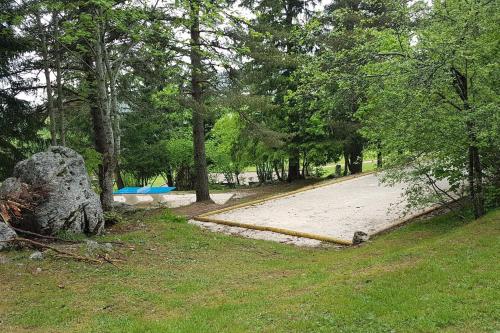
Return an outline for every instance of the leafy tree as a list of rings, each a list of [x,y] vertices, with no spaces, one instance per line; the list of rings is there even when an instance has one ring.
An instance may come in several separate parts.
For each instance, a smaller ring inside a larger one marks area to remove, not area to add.
[[[181,190],[189,190],[193,188],[194,178],[193,176],[194,172],[194,163],[192,158],[194,149],[192,139],[187,135],[174,138],[165,142],[165,148],[171,168],[175,171],[175,186]]]
[[[27,102],[21,99],[16,95],[24,90],[24,82],[19,75],[22,71],[22,65],[19,65],[19,57],[30,48],[27,40],[15,32],[21,21],[19,14],[21,10],[14,1],[2,1],[0,5],[0,126],[0,179],[9,176],[16,162],[22,159],[36,146],[37,138],[37,131],[42,127],[42,113],[35,109]]]
[[[300,170],[300,135],[303,116],[300,109],[286,103],[285,98],[288,92],[297,90],[293,75],[300,63],[299,56],[307,51],[300,39],[300,32],[303,27],[303,18],[309,16],[315,1],[304,1],[290,0],[270,1],[266,0],[256,1],[248,0],[241,3],[256,14],[256,18],[251,22],[251,29],[244,44],[247,51],[245,55],[251,59],[244,67],[245,82],[249,87],[250,92],[257,95],[268,96],[272,99],[272,103],[277,106],[274,113],[262,115],[258,113],[253,115],[255,121],[263,118],[267,127],[277,132],[285,134],[284,138],[288,159],[288,180],[292,181],[301,177]]]
[[[333,2],[319,15],[308,23],[304,41],[313,45],[311,54],[304,59],[304,64],[296,74],[301,86],[293,97],[302,107],[302,114],[306,109],[314,118],[323,120],[323,138],[328,135],[334,146],[342,146],[345,164],[344,172],[357,173],[362,172],[363,152],[366,141],[360,133],[361,125],[356,115],[359,109],[367,100],[365,91],[370,79],[362,70],[364,65],[377,62],[377,36],[380,31],[398,30],[404,6],[402,1],[383,1],[343,0]],[[315,142],[321,142],[318,137]]]
[[[77,95],[86,102],[91,115],[93,138],[95,149],[102,157],[102,162],[99,167],[98,172],[101,200],[104,210],[111,210],[113,201],[112,194],[116,168],[119,158],[121,147],[121,135],[119,126],[117,81],[126,59],[130,56],[132,50],[138,47],[148,7],[137,5],[132,1],[108,1],[77,1],[66,3],[64,9],[71,14],[69,19],[64,22],[64,29],[60,35],[59,42],[71,51],[76,60],[78,73]]]
[[[385,38],[384,62],[365,67],[366,72],[380,78],[370,86],[369,101],[363,108],[362,118],[367,126],[366,131],[367,136],[380,142],[387,156],[388,166],[393,167],[389,177],[392,181],[406,180],[414,185],[409,191],[414,201],[426,203],[422,184],[432,185],[438,195],[449,201],[451,192],[456,194],[465,182],[476,218],[485,213],[485,185],[498,189],[500,145],[498,127],[500,116],[497,72],[499,55],[498,38],[498,2],[448,0],[433,3],[432,8],[418,2],[411,8],[416,19],[412,37],[403,42],[394,34]],[[449,192],[439,182],[444,179],[451,187]],[[491,199],[498,204],[498,196]]]
[[[168,119],[165,114],[156,112],[153,110],[140,110],[142,111],[130,112],[123,115],[122,126],[123,137],[122,140],[123,148],[121,156],[122,164],[122,171],[133,175],[137,186],[146,186],[150,180],[167,171],[168,161],[168,156],[165,147],[164,141],[167,136],[165,132],[168,130]]]
[[[235,183],[239,184],[239,175],[248,164],[248,160],[245,158],[242,134],[242,123],[237,113],[229,112],[220,118],[215,124],[210,133],[211,138],[207,144],[208,156],[213,164],[211,168],[214,172],[223,173],[228,183]]]

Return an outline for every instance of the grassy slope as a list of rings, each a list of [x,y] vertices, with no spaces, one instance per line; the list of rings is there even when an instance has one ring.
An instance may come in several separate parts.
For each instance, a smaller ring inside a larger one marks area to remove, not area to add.
[[[440,217],[408,225],[357,248],[341,249],[306,249],[269,242],[251,240],[207,232],[168,216],[144,218],[145,228],[120,235],[121,239],[136,246],[135,252],[127,252],[128,260],[121,270],[109,266],[97,267],[85,264],[48,259],[41,262],[33,262],[26,259],[30,252],[9,253],[10,263],[0,265],[0,332],[282,332],[432,332],[486,332],[500,329],[499,296],[500,211],[496,210],[480,220],[466,224],[448,216]],[[36,274],[36,267],[42,267],[42,272]]]

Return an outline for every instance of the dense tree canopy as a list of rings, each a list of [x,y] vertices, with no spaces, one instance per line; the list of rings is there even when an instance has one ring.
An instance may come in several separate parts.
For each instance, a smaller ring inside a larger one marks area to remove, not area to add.
[[[5,178],[10,174],[15,163],[27,153],[33,151],[36,145],[37,138],[36,133],[41,126],[42,112],[18,97],[18,93],[22,92],[24,83],[21,77],[24,65],[16,61],[19,55],[30,50],[29,40],[24,36],[20,36],[15,33],[15,28],[20,20],[20,9],[12,2],[5,1],[0,4],[0,111],[0,178]]]
[[[477,217],[500,202],[499,20],[499,2],[483,0],[447,0],[435,1],[341,0],[323,1],[271,0],[93,1],[26,0],[1,2],[0,9],[0,180],[9,175],[15,162],[48,145],[68,145],[82,154],[94,176],[104,209],[111,209],[113,187],[148,184],[159,178],[181,189],[195,189],[199,201],[209,200],[209,173],[223,173],[227,183],[238,184],[240,174],[255,167],[260,182],[294,180],[321,174],[313,171],[330,163],[344,163],[344,174],[362,172],[367,153],[377,156],[378,167],[384,167],[387,182],[406,181],[412,204],[423,204],[430,200],[449,201],[452,196],[467,197]]]

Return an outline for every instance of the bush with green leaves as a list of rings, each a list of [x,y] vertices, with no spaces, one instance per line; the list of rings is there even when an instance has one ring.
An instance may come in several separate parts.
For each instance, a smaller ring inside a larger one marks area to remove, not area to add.
[[[210,168],[210,172],[222,173],[229,184],[239,183],[239,175],[249,163],[243,152],[244,149],[242,133],[242,124],[238,113],[228,112],[219,119],[215,124],[210,133],[210,138],[207,142],[207,155],[211,163]]]
[[[194,188],[194,175],[193,177],[194,168],[193,155],[194,151],[192,139],[187,136],[174,138],[164,142],[163,145],[163,149],[168,157],[168,164],[175,179],[175,186],[180,190],[190,190]]]
[[[408,191],[411,201],[420,204],[427,204],[438,196],[441,200],[450,201],[452,192],[455,196],[465,191],[476,217],[484,215],[486,204],[498,204],[498,188],[500,184],[500,95],[498,74],[500,54],[498,22],[500,18],[499,3],[494,1],[485,2],[460,0],[433,3],[431,8],[417,2],[412,8],[412,16],[419,20],[406,22],[407,26],[402,35],[387,31],[377,34],[378,45],[373,45],[380,55],[377,60],[364,67],[365,76],[374,77],[367,91],[368,98],[358,115],[365,125],[363,132],[373,142],[379,142],[385,156],[385,166],[388,170],[387,179],[392,182],[404,181],[410,184]],[[424,184],[433,187],[435,192],[423,191]],[[437,183],[441,180],[448,183],[450,188]]]

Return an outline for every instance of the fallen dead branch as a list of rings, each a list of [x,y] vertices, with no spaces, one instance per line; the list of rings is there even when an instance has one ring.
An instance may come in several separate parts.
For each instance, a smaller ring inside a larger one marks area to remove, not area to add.
[[[11,226],[9,227],[18,233],[19,233],[31,236],[38,238],[50,240],[55,241],[66,242],[64,243],[79,244],[83,243],[87,240],[86,239],[82,240],[70,240],[58,237],[45,235],[21,229]],[[107,241],[103,243],[108,243],[120,246],[124,246],[127,244],[126,243],[119,241]],[[98,242],[96,243],[100,244],[102,243]]]
[[[73,240],[69,240],[53,236],[50,236],[44,235],[29,231],[10,226],[13,230],[19,233],[35,237],[49,240],[58,241],[75,244],[80,243],[82,243],[82,241]]]
[[[123,262],[123,260],[117,259],[112,259],[106,254],[104,255],[99,255],[99,259],[100,258],[105,261],[109,263],[117,268],[120,268],[114,263],[117,262]]]
[[[105,262],[111,263],[115,266],[115,262],[122,262],[122,260],[112,259],[108,257],[100,256],[101,260],[93,258],[86,256],[82,256],[68,251],[62,250],[56,247],[46,244],[29,239],[25,238],[18,237],[8,242],[15,243],[22,243],[27,244],[39,249],[44,249],[51,250],[57,254],[58,256],[63,257],[70,258],[79,261],[93,263],[98,264],[102,264]]]

